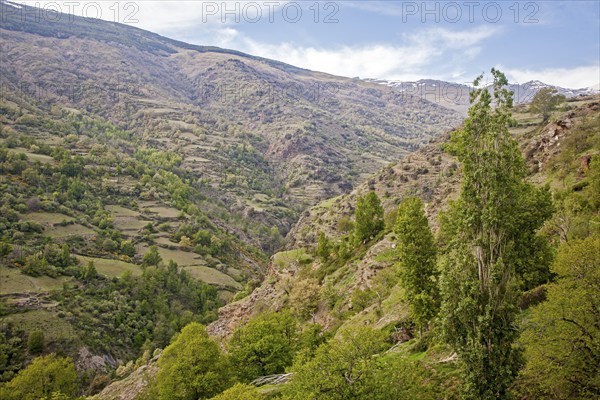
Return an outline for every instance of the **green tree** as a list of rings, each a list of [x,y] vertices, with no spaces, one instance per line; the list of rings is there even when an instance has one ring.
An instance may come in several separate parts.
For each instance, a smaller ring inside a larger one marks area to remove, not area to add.
[[[273,253],[278,249],[284,244],[284,239],[279,230],[278,227],[274,226],[270,229],[269,233],[269,237],[268,238],[270,246],[270,252]]]
[[[397,249],[399,261],[400,278],[410,304],[412,317],[421,331],[437,313],[439,306],[438,272],[436,262],[436,249],[433,236],[424,209],[422,201],[418,198],[413,197],[405,200],[399,206],[394,230],[397,238]]]
[[[600,209],[600,154],[597,154],[591,159],[590,168],[587,174],[589,178],[590,183],[589,188],[589,195],[592,206],[596,210]]]
[[[530,112],[540,114],[542,117],[544,122],[547,122],[550,116],[551,112],[555,110],[558,105],[564,102],[566,98],[564,95],[558,94],[556,88],[550,88],[546,87],[539,90],[534,96],[530,104]]]
[[[354,228],[354,224],[350,218],[349,216],[345,215],[339,219],[337,226],[338,231],[345,234],[350,232],[355,229]]]
[[[0,387],[0,398],[7,400],[33,400],[48,399],[53,398],[50,396],[73,398],[78,392],[77,374],[73,362],[70,358],[63,358],[57,357],[54,353],[49,355],[37,358],[4,386]]]
[[[274,313],[266,313],[251,320],[244,326],[235,331],[229,343],[229,349],[232,362],[236,367],[236,373],[240,381],[247,383],[258,377],[285,372],[285,368],[291,364],[297,349],[298,335],[298,329],[296,320],[289,311]]]
[[[312,279],[308,279],[302,280],[295,283],[290,293],[289,298],[290,305],[298,317],[305,320],[311,317],[316,313],[320,296],[320,287],[319,283],[316,279]]]
[[[90,282],[91,281],[97,277],[97,272],[94,261],[90,260],[82,269],[81,272],[81,276],[82,280],[86,282]]]
[[[517,271],[530,265],[532,238],[551,210],[548,192],[536,189],[524,181],[525,167],[517,142],[509,135],[508,126],[511,121],[512,93],[504,88],[508,83],[505,76],[493,68],[493,94],[485,87],[479,88],[480,77],[475,80],[475,89],[471,94],[471,106],[463,127],[452,134],[448,149],[457,156],[462,165],[462,184],[459,199],[451,203],[448,212],[442,215],[441,238],[444,253],[441,258],[443,303],[441,310],[444,336],[449,345],[458,353],[463,370],[464,398],[481,400],[508,398],[508,390],[521,364],[521,354],[513,345],[517,336],[516,318],[520,275],[527,271]]]
[[[374,237],[384,229],[384,211],[379,198],[374,191],[370,191],[365,197],[359,196],[358,195],[355,213],[355,240],[360,243],[364,243]]]
[[[40,330],[33,330],[29,335],[27,344],[28,350],[31,354],[37,354],[41,353],[44,349],[44,333]]]
[[[322,262],[327,262],[331,253],[332,248],[330,240],[327,237],[322,231],[319,235],[318,240],[316,254],[320,258]]]
[[[222,393],[212,398],[211,400],[262,400],[266,398],[265,396],[258,391],[256,387],[250,385],[238,383],[232,387],[226,390]]]
[[[527,362],[517,386],[520,397],[568,399],[591,399],[600,397],[600,376],[598,372],[600,361],[600,298],[600,235],[562,244],[552,269],[558,276],[557,282],[548,286],[547,301],[535,307],[522,336]]]
[[[153,245],[154,246],[150,246],[149,250],[143,257],[142,261],[142,265],[147,266],[157,266],[158,264],[162,262],[162,258],[159,253],[157,247]]]
[[[377,361],[374,356],[383,350],[386,346],[384,340],[385,335],[380,331],[365,326],[361,326],[351,330],[349,329],[344,330],[335,338],[319,347],[311,359],[309,352],[303,352],[297,357],[291,370],[293,374],[291,381],[283,390],[289,399],[300,400],[310,399],[329,400],[356,399],[370,399],[371,387],[370,383],[376,373]]]
[[[191,323],[182,329],[180,333],[174,337],[171,343],[162,353],[158,363],[159,369],[157,377],[157,391],[159,400],[188,400],[207,399],[221,392],[230,385],[230,367],[218,344],[208,336],[205,327],[197,323]]]
[[[69,245],[65,243],[62,247],[61,250],[61,259],[60,261],[61,267],[65,268],[71,265],[73,261],[71,257]]]
[[[133,257],[136,253],[134,245],[132,241],[128,240],[124,240],[121,244],[121,253],[126,255],[130,257]]]

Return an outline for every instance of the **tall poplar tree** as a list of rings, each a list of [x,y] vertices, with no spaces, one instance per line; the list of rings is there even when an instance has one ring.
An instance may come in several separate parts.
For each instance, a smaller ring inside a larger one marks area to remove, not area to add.
[[[421,199],[413,197],[405,200],[399,206],[394,230],[397,240],[397,249],[399,260],[399,269],[401,281],[404,287],[410,304],[412,317],[421,332],[423,328],[426,328],[429,322],[437,313],[439,306],[438,273],[436,263],[436,251],[434,239],[424,209]]]
[[[462,184],[460,196],[441,217],[441,240],[443,248],[442,267],[442,289],[444,302],[441,311],[443,330],[446,340],[458,353],[464,372],[464,394],[466,398],[482,400],[508,398],[508,389],[521,365],[521,355],[514,345],[518,332],[516,320],[520,278],[532,264],[530,258],[535,255],[531,238],[552,211],[548,191],[536,189],[524,181],[525,165],[516,140],[509,134],[508,127],[511,120],[512,93],[505,88],[508,83],[506,77],[499,71],[492,69],[493,90],[480,86],[481,76],[475,80],[469,112],[463,128],[453,133],[448,148],[459,159],[462,169]]]

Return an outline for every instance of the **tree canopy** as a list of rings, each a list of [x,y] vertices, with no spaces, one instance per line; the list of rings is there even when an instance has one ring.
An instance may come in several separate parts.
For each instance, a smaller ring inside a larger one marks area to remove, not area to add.
[[[51,354],[34,359],[24,370],[23,368],[11,381],[0,387],[0,398],[7,400],[35,400],[57,398],[63,398],[70,399],[74,398],[79,389],[78,384],[78,377],[73,362],[70,358],[63,358],[59,357],[55,354]]]
[[[430,229],[424,210],[422,201],[418,198],[413,197],[404,200],[399,206],[394,230],[397,240],[397,248],[399,263],[400,277],[410,303],[412,316],[419,328],[426,327],[428,323],[437,313],[439,306],[438,273],[436,262],[436,249],[433,235]]]
[[[527,363],[518,389],[533,398],[590,399],[600,396],[600,381],[598,370],[600,363],[600,297],[600,237],[599,235],[562,244],[552,268],[559,279],[548,287],[547,300],[534,308],[522,337]]]
[[[234,332],[229,344],[229,349],[232,361],[236,368],[235,372],[240,381],[247,383],[258,377],[272,374],[283,373],[286,367],[292,363],[298,344],[298,334],[297,321],[289,311],[274,313],[266,313],[252,320]]]
[[[180,333],[174,337],[171,343],[163,352],[159,360],[159,371],[157,377],[158,386],[157,391],[159,400],[188,400],[207,399],[219,393],[229,386],[231,382],[231,376],[229,364],[226,357],[222,353],[218,344],[208,336],[205,327],[197,323],[191,323],[182,329]]]
[[[530,107],[530,111],[541,115],[544,122],[548,120],[552,111],[555,110],[558,105],[564,102],[566,98],[564,95],[558,94],[555,88],[546,87],[539,90],[534,96],[531,102]]]
[[[459,354],[465,378],[464,396],[471,399],[502,399],[508,397],[508,390],[521,364],[520,354],[513,345],[517,337],[517,305],[520,277],[528,271],[518,270],[531,264],[530,259],[534,253],[532,237],[551,212],[549,192],[539,190],[524,181],[525,165],[517,143],[507,130],[511,121],[512,93],[505,88],[508,83],[505,75],[492,68],[493,94],[485,87],[478,87],[482,77],[477,78],[471,96],[471,106],[463,127],[452,133],[448,150],[457,156],[462,166],[462,182],[459,199],[451,204],[448,212],[442,215],[441,241],[443,245],[442,269],[443,273],[442,289],[444,302],[440,313],[446,342]]]
[[[374,191],[370,191],[366,196],[358,196],[356,205],[355,216],[355,240],[359,242],[365,242],[376,236],[380,232],[384,229],[384,211],[379,198]]]

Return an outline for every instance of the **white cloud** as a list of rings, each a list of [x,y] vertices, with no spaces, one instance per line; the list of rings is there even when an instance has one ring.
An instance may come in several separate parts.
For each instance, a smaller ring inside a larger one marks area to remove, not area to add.
[[[425,78],[449,79],[456,76],[456,72],[452,71],[434,76],[430,68],[446,68],[439,61],[451,59],[464,63],[472,59],[482,50],[478,44],[501,31],[497,28],[480,27],[463,31],[452,31],[440,28],[430,29],[418,34],[405,35],[403,44],[395,45],[387,43],[377,43],[358,47],[346,46],[332,48],[308,46],[300,46],[290,43],[268,44],[257,42],[248,38],[240,38],[236,48],[255,55],[278,60],[297,66],[313,70],[351,77],[355,76],[396,80],[411,80]],[[456,66],[446,66],[456,70]]]
[[[346,46],[333,49],[310,47],[301,47],[286,43],[270,45],[247,40],[243,49],[249,53],[286,62],[290,64],[313,70],[351,77],[357,76],[366,77],[383,77],[396,74],[400,68],[407,72],[412,71],[427,64],[429,59],[436,55],[431,48],[410,46],[398,47],[386,44],[377,44],[358,48]]]
[[[170,33],[193,29],[204,31],[211,28],[230,26],[236,24],[268,20],[274,16],[289,0],[264,1],[240,0],[234,2],[211,0],[213,1],[199,0],[189,1],[171,0],[147,0],[127,1],[123,0],[107,1],[60,1],[38,0],[15,0],[20,3],[41,8],[45,12],[57,11],[67,14],[73,14],[80,17],[97,18],[109,21],[122,23],[167,35]]]
[[[523,69],[515,69],[499,67],[507,76],[511,82],[524,83],[531,80],[538,80],[548,84],[551,84],[567,88],[581,88],[592,87],[600,84],[600,64],[593,66],[585,66],[570,68],[553,68],[537,70]]]
[[[417,43],[421,43],[425,45],[437,44],[451,49],[465,49],[475,45],[501,32],[501,28],[494,26],[484,25],[471,29],[459,31],[455,31],[443,28],[437,28],[425,30],[419,33],[410,35],[411,40]]]

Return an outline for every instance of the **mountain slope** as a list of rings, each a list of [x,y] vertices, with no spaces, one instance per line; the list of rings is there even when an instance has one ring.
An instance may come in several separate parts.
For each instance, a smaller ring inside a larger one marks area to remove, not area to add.
[[[335,244],[345,234],[339,220],[352,217],[357,196],[375,190],[388,216],[403,199],[409,196],[418,196],[423,200],[430,223],[435,231],[438,223],[437,215],[457,193],[460,182],[460,172],[455,159],[442,150],[446,137],[428,144],[397,163],[383,169],[350,193],[324,202],[305,211],[288,236],[288,250],[272,257],[268,273],[262,285],[246,298],[223,307],[219,310],[219,319],[208,326],[212,335],[228,337],[234,329],[252,316],[267,310],[274,310],[291,306],[290,289],[301,286],[303,281],[317,275],[321,281],[321,300],[332,294],[335,299],[329,306],[322,300],[314,318],[326,327],[368,323],[380,327],[400,322],[407,317],[408,310],[402,296],[402,288],[393,277],[392,267],[396,261],[394,235],[386,224],[386,234],[370,247],[350,249],[352,255],[348,261],[337,265],[335,270],[323,270],[324,265],[313,254],[321,231]],[[571,100],[568,104],[572,111],[555,113],[553,122],[544,127],[540,118],[527,113],[526,107],[518,107],[514,115],[519,124],[510,130],[520,143],[530,172],[529,180],[539,184],[550,184],[556,189],[575,184],[556,174],[555,170],[561,165],[569,171],[571,164],[580,164],[583,172],[591,154],[598,154],[598,145],[588,139],[596,133],[600,106],[598,96]],[[365,295],[368,300],[357,308],[356,301],[364,302]],[[576,141],[580,142],[581,150],[576,150]],[[582,171],[574,178],[581,179]]]
[[[130,130],[143,139],[143,145],[170,149],[182,155],[185,167],[207,182],[207,191],[247,218],[287,231],[302,208],[319,200],[346,192],[370,174],[460,122],[460,116],[455,112],[414,96],[405,96],[383,86],[310,71],[228,50],[185,44],[128,26],[101,21],[91,22],[75,17],[71,23],[65,15],[57,22],[27,20],[19,17],[19,11],[6,14],[0,33],[2,51],[0,79],[6,98],[26,109],[33,106],[45,109],[58,105],[102,116],[121,128]]]

